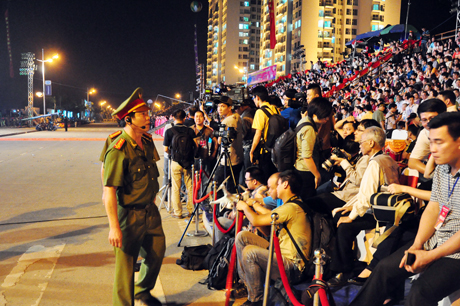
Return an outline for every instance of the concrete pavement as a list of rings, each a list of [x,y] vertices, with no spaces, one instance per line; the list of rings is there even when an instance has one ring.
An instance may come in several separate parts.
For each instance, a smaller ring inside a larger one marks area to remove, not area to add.
[[[106,136],[119,129],[116,125],[91,124],[82,127],[70,128],[67,133],[62,129],[4,136],[0,138],[0,171],[1,175],[0,194],[1,201],[0,230],[0,305],[79,305],[110,305],[114,271],[114,260],[113,251],[107,240],[108,224],[101,198],[100,167],[99,156]],[[185,237],[181,247],[177,247],[177,243],[186,225],[185,221],[174,219],[162,208],[161,213],[166,238],[167,248],[157,285],[152,292],[168,305],[224,305],[224,291],[212,291],[197,282],[207,277],[207,271],[191,271],[183,269],[175,263],[180,257],[183,247],[210,243],[210,237]],[[154,136],[156,146],[162,156],[162,138]],[[163,160],[157,163],[162,173]],[[194,232],[194,224],[187,232]]]

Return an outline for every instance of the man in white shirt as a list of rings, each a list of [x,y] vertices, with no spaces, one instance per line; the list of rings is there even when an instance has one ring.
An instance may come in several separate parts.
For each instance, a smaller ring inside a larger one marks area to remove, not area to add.
[[[424,174],[426,166],[424,162],[428,157],[430,153],[430,148],[428,136],[428,129],[427,129],[429,121],[441,113],[446,112],[446,106],[441,100],[437,99],[429,99],[421,104],[418,110],[418,114],[421,120],[422,124],[424,128],[418,135],[416,144],[412,152],[408,162],[409,167],[418,171],[422,174]]]

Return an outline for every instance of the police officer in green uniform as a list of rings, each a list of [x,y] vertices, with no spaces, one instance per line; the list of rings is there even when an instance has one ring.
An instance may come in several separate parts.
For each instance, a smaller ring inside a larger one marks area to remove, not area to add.
[[[104,202],[109,221],[110,230],[108,239],[115,251],[116,263],[115,279],[113,293],[113,305],[134,305],[134,299],[139,300],[141,305],[162,305],[155,297],[151,296],[150,291],[154,286],[160,270],[165,251],[165,238],[158,209],[154,202],[155,196],[159,189],[158,179],[159,173],[155,163],[160,159],[153,142],[152,136],[146,132],[149,127],[150,117],[148,113],[149,109],[146,103],[142,99],[142,88],[137,88],[131,96],[112,114],[127,123],[121,134],[109,146],[105,155],[104,164]],[[134,285],[134,267],[139,255],[144,258],[139,273],[138,281]]]

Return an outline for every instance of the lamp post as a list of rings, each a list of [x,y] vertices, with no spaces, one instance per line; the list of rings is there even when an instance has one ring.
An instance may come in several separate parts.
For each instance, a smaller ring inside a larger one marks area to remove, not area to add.
[[[239,67],[235,65],[234,68],[238,70],[241,73],[243,73],[243,77],[245,77],[246,81],[247,84],[248,80],[248,68],[250,67],[246,67],[240,68]]]
[[[43,86],[43,100],[44,116],[46,113],[46,104],[45,95],[46,97],[45,88],[45,62],[51,62],[54,60],[52,59],[57,59],[59,56],[57,54],[52,57],[52,58],[45,60],[44,57],[44,50],[42,47],[42,59],[37,59],[37,61],[42,63],[42,68]]]
[[[92,88],[87,88],[87,102],[89,106],[90,113],[89,116],[91,121],[91,114],[92,108],[89,100],[90,94],[92,94],[96,93],[96,89]]]

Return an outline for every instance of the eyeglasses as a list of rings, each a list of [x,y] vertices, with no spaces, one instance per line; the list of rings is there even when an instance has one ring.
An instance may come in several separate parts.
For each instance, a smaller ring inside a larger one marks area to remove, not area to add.
[[[358,143],[361,145],[365,142],[369,141],[370,139],[366,140],[363,140]]]
[[[254,179],[252,178],[248,179],[245,179],[245,182],[252,181]]]

